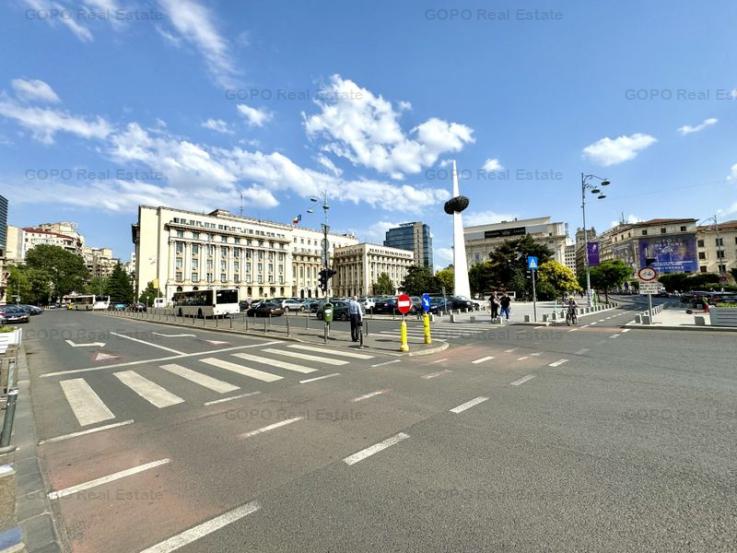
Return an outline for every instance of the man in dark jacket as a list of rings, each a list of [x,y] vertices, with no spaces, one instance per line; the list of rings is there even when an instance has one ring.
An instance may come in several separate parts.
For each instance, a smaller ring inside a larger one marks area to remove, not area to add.
[[[501,311],[501,315],[505,317],[508,321],[509,320],[511,309],[511,298],[505,291],[500,299]]]

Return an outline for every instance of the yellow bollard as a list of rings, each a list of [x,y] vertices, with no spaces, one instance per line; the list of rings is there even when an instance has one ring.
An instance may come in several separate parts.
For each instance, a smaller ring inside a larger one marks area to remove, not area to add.
[[[423,318],[424,334],[424,344],[432,344],[430,324],[430,319],[429,314],[425,313]]]
[[[407,340],[407,327],[406,322],[403,315],[400,326],[400,352],[409,352],[409,348]]]

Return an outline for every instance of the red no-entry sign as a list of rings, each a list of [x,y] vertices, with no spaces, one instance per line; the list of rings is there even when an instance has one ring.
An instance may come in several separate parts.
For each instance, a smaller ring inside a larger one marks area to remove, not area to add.
[[[407,314],[410,310],[412,306],[412,302],[410,296],[406,294],[400,294],[397,299],[397,307],[398,311],[402,314]]]

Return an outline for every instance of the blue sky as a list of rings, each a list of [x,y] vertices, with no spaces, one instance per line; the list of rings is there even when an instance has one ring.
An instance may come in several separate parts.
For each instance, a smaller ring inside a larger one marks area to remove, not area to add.
[[[588,219],[600,231],[622,217],[629,220],[657,217],[734,217],[737,210],[737,32],[737,4],[728,0],[699,4],[658,1],[497,3],[493,2],[236,2],[193,0],[130,1],[126,0],[12,0],[0,7],[0,192],[11,200],[10,223],[25,226],[59,220],[76,220],[91,245],[112,247],[125,260],[131,252],[130,231],[139,203],[169,205],[199,210],[225,208],[238,213],[243,193],[246,214],[286,222],[309,206],[309,196],[329,191],[333,229],[354,232],[367,241],[380,241],[387,226],[416,219],[431,224],[438,266],[450,261],[451,222],[441,208],[451,186],[448,161],[455,158],[461,170],[461,190],[472,200],[465,219],[473,223],[546,215],[569,223],[571,235],[580,224],[580,172],[593,173],[612,180],[607,200],[589,202]],[[303,215],[304,225],[319,226],[319,215]]]

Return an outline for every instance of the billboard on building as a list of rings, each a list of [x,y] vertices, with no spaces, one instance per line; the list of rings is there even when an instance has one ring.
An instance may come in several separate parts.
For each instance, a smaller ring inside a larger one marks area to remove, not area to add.
[[[640,267],[646,267],[648,259],[655,259],[651,266],[660,273],[693,272],[699,271],[696,250],[696,239],[694,235],[677,236],[639,239],[639,257]]]
[[[599,241],[589,241],[587,244],[587,253],[588,265],[591,267],[600,265],[600,258]]]

